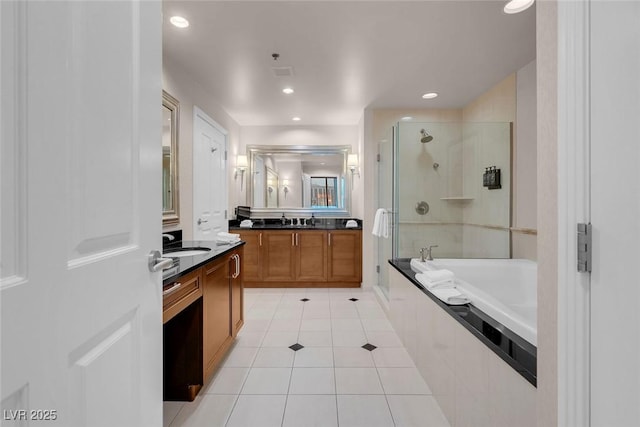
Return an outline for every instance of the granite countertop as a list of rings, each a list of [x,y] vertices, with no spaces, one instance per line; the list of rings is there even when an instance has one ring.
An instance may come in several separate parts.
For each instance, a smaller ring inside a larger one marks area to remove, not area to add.
[[[537,348],[471,304],[460,305],[456,306],[446,304],[422,286],[415,278],[415,273],[410,266],[410,259],[397,259],[388,261],[394,267],[415,285],[419,289],[475,336],[497,355],[510,365],[532,385],[537,386]]]
[[[280,219],[253,219],[253,227],[239,227],[240,221],[238,220],[231,220],[229,223],[229,230],[238,231],[245,230],[258,229],[265,230],[269,229],[278,230],[286,230],[290,229],[301,230],[362,230],[362,220],[352,218],[338,219],[316,218],[316,224],[312,226],[308,223],[311,221],[307,218],[307,225],[290,225],[291,218],[287,218],[285,226],[282,224]],[[346,227],[346,222],[349,220],[353,220],[357,222],[357,227]]]
[[[181,248],[191,248],[204,247],[212,250],[202,255],[187,256],[176,258],[177,262],[173,267],[163,271],[163,285],[169,283],[179,277],[196,269],[209,262],[214,260],[235,249],[245,244],[245,242],[241,241],[231,244],[219,244],[215,241],[181,241],[176,243],[165,245],[162,252],[168,252],[172,249]]]

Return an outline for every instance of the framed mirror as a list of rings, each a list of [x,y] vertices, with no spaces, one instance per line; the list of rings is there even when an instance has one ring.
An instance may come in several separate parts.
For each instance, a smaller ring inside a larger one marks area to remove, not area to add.
[[[179,223],[179,198],[178,175],[178,139],[179,117],[179,101],[163,90],[162,127],[162,186],[163,226],[167,225],[171,225]]]
[[[351,181],[348,173],[347,162],[350,146],[247,146],[249,161],[248,200],[251,205],[252,214],[271,216],[276,212],[296,212],[309,214],[314,213],[319,216],[349,216],[351,203]]]

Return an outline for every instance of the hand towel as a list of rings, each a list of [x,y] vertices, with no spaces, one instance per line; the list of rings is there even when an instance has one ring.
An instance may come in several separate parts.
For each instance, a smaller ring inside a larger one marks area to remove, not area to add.
[[[253,222],[251,220],[247,219],[242,221],[241,222],[239,226],[242,228],[250,228],[253,226]]]
[[[466,304],[471,302],[469,298],[458,290],[454,288],[447,289],[445,288],[439,288],[430,290],[434,295],[444,302],[450,305],[459,305]]]
[[[239,234],[223,232],[219,232],[216,237],[216,241],[218,242],[231,243],[236,242],[240,240],[240,236]]]
[[[374,236],[388,238],[389,236],[389,223],[388,225],[389,219],[388,212],[385,208],[380,208],[376,211],[372,233]]]
[[[449,270],[445,269],[440,269],[438,270],[432,270],[424,271],[423,273],[429,281],[434,282],[440,282],[448,280],[453,280],[455,277],[454,273]]]
[[[447,279],[439,281],[433,281],[429,280],[428,276],[425,275],[425,273],[418,273],[415,277],[420,283],[430,290],[438,288],[455,288],[455,284],[453,279]]]

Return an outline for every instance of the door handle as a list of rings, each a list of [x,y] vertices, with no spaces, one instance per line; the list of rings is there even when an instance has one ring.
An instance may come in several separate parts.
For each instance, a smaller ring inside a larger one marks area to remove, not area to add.
[[[240,258],[238,254],[235,254],[236,264],[237,271],[236,275],[236,279],[240,274]]]
[[[328,233],[328,245],[331,246],[331,233]]]
[[[157,272],[168,268],[173,265],[173,259],[169,258],[162,258],[160,252],[156,250],[154,250],[149,253],[148,258],[148,267],[150,272]]]
[[[199,218],[197,222],[197,225],[200,225],[204,223],[208,223],[208,220],[204,220],[201,218]]]
[[[295,246],[295,233],[292,233],[291,236],[291,245],[294,246]]]
[[[259,233],[259,246],[262,246],[262,233]]]

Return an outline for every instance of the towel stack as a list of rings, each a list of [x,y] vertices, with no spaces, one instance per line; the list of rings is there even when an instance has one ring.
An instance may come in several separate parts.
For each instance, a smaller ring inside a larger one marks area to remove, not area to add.
[[[431,290],[437,288],[454,288],[455,286],[454,281],[455,277],[454,273],[449,270],[441,269],[442,270],[425,271],[416,275],[416,279],[428,289]]]
[[[228,244],[235,243],[240,241],[240,236],[239,234],[223,232],[219,232],[216,237],[216,241],[219,243],[224,244]]]
[[[241,222],[239,226],[242,228],[250,228],[253,226],[253,222],[250,219],[246,219],[242,221]]]
[[[388,238],[389,236],[389,219],[388,212],[385,208],[381,208],[376,211],[372,233],[374,236]]]
[[[449,270],[442,269],[440,270],[430,270],[416,274],[416,278],[425,288],[442,301],[450,305],[460,305],[470,303],[470,299],[456,288],[454,273]]]

